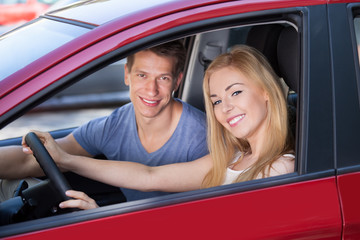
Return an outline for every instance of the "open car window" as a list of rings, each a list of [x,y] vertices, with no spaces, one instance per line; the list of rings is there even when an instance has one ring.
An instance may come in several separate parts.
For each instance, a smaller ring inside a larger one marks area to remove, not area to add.
[[[298,99],[300,75],[300,36],[297,25],[292,21],[283,19],[277,15],[275,19],[259,21],[245,18],[244,22],[240,21],[233,23],[204,30],[199,30],[194,34],[182,34],[181,38],[186,45],[188,54],[184,77],[180,89],[173,95],[205,112],[202,88],[202,82],[205,70],[214,58],[223,53],[227,52],[237,45],[248,45],[256,48],[265,55],[274,69],[283,85],[284,94],[287,98],[292,132],[296,139],[298,112]],[[94,118],[108,115],[116,108],[130,101],[127,88],[123,81],[123,67],[125,63],[124,53],[118,48],[111,56],[111,60],[105,58],[104,62],[95,65],[110,64],[67,88],[57,93],[49,99],[36,106],[26,114],[0,131],[0,139],[21,136],[31,129],[38,129],[42,131],[53,131],[60,129],[76,127]],[[125,212],[129,211],[127,207],[137,210],[156,207],[158,201],[164,201],[166,205],[219,196],[227,194],[251,190],[267,188],[267,179],[252,181],[248,183],[239,183],[186,193],[177,193],[166,196],[125,203]],[[70,184],[74,187],[78,182],[79,190],[86,192],[92,190],[90,197],[97,196],[97,200],[101,202],[114,192],[111,188],[108,192],[101,184],[94,187],[85,180],[76,176],[69,176]],[[295,172],[289,176],[277,176],[272,184],[276,186],[299,174]],[[143,48],[157,44],[161,41],[155,41],[145,45],[139,45]],[[286,47],[290,44],[295,53],[291,55]],[[117,54],[123,58],[113,63],[112,59],[117,58]],[[290,63],[295,68],[290,68],[285,64]],[[117,213],[122,213],[120,204]],[[141,203],[150,204],[144,207]],[[118,202],[110,201],[111,205]],[[74,78],[69,80],[75,82]],[[135,48],[130,50],[135,52]],[[74,185],[71,181],[75,181]]]
[[[12,138],[22,136],[31,130],[51,131],[77,127],[93,119],[100,117],[109,115],[115,109],[130,101],[129,97],[128,88],[124,83],[124,65],[127,59],[123,59],[111,64],[82,79],[34,108],[26,114],[8,125],[0,131],[0,139]]]

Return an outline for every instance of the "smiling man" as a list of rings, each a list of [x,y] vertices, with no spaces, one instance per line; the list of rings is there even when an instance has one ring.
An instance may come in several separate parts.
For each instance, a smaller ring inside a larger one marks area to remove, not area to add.
[[[178,99],[173,99],[173,93],[180,85],[182,78],[186,55],[184,47],[180,41],[173,41],[141,51],[129,57],[125,69],[125,82],[129,87],[131,102],[117,109],[110,116],[95,119],[80,127],[64,138],[57,140],[62,149],[71,154],[92,157],[103,154],[110,160],[128,161],[137,162],[150,166],[157,166],[171,163],[192,161],[208,154],[206,139],[206,120],[203,112]],[[0,160],[0,169],[6,169],[5,173],[0,170],[0,178],[6,179],[25,178],[30,176],[35,177],[44,175],[32,155],[25,156],[20,146],[13,148],[2,148],[1,152],[8,157]],[[127,189],[122,190],[128,201],[163,195],[169,193],[157,192],[143,192]],[[12,192],[17,186],[14,182],[11,187],[0,184],[0,200],[11,196],[3,196],[5,192]]]
[[[173,98],[173,92],[177,90],[182,80],[186,55],[184,47],[180,41],[174,41],[141,51],[128,57],[125,69],[125,84],[129,86],[131,103],[124,106],[114,111],[110,116],[92,121],[74,131],[73,135],[77,143],[92,156],[104,154],[108,159],[143,163],[149,166],[155,166],[178,162],[185,162],[194,160],[207,154],[205,114],[181,100]],[[166,194],[158,192],[140,192],[136,190],[122,189],[128,201]]]

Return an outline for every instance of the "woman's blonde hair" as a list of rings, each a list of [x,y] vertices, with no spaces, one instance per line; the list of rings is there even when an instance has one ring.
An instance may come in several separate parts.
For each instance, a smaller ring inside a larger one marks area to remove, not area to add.
[[[238,70],[268,94],[269,99],[268,104],[268,112],[266,120],[267,128],[266,142],[257,161],[253,164],[251,168],[241,174],[236,181],[237,182],[255,179],[260,173],[264,177],[271,167],[272,163],[285,153],[292,152],[293,146],[293,141],[289,129],[287,110],[286,98],[279,79],[266,59],[260,52],[253,48],[245,45],[241,45],[236,47],[229,52],[221,55],[212,62],[205,73],[203,84],[203,88],[205,101],[205,107],[207,115],[208,131],[208,146],[213,163],[213,167],[204,178],[203,187],[209,187],[221,185],[225,178],[226,170],[233,160],[235,153],[239,151],[244,155],[251,152],[251,147],[246,139],[238,139],[217,121],[214,113],[213,104],[210,98],[209,81],[212,74],[218,70],[227,67],[232,67]]]

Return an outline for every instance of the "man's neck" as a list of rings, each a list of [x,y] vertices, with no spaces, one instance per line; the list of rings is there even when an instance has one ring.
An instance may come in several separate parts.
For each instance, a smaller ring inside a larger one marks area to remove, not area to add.
[[[140,116],[141,117],[136,116],[136,120],[138,133],[139,138],[142,144],[146,151],[150,153],[155,151],[161,148],[170,138],[174,132],[177,126],[181,116],[182,110],[182,103],[175,101],[165,109],[157,116],[153,118],[147,118]]]

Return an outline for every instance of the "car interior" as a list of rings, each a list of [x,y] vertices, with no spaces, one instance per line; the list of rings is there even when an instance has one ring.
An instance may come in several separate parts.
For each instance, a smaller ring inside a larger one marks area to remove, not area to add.
[[[282,20],[263,23],[255,23],[240,26],[224,28],[219,30],[208,31],[185,37],[184,42],[188,50],[188,57],[183,82],[179,89],[174,96],[179,98],[203,111],[204,111],[204,104],[202,90],[202,78],[207,67],[216,56],[227,51],[235,45],[242,44],[253,46],[265,55],[278,75],[283,81],[284,89],[287,95],[289,110],[289,117],[291,129],[294,136],[296,135],[297,112],[300,72],[300,36],[296,25],[289,21]],[[106,185],[77,175],[72,173],[65,173],[66,178],[73,189],[83,191],[96,200],[99,206],[120,203],[126,201],[125,197],[118,188]],[[107,102],[104,106],[114,108],[129,101],[125,91],[119,101],[119,97],[111,103]],[[51,132],[55,139],[66,135],[71,132],[73,128],[68,128]],[[46,104],[51,104],[55,97],[59,97],[60,93],[53,98],[35,108],[31,114],[35,114],[44,111]],[[35,218],[58,214],[58,212],[46,213],[42,212],[29,218]],[[6,224],[30,219],[20,219],[10,218]],[[94,75],[90,76],[73,85],[74,89],[79,83],[83,84]],[[7,141],[6,144],[11,142],[19,144],[20,138],[15,138]],[[113,74],[117,81],[122,82],[122,78]],[[95,111],[103,106],[94,106]],[[19,193],[27,188],[24,182],[23,188]],[[112,64],[111,67],[121,67],[121,65],[116,65]],[[57,108],[53,108],[57,111],[61,111],[63,109]],[[79,95],[72,98],[81,99]],[[124,59],[118,61],[124,63]],[[98,158],[104,158],[104,156],[98,156]],[[70,87],[67,91],[72,91]],[[95,95],[99,93],[89,93]],[[74,109],[74,105],[69,107]],[[122,70],[118,73],[121,74]]]

